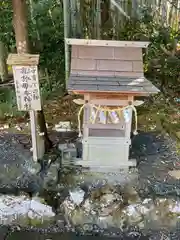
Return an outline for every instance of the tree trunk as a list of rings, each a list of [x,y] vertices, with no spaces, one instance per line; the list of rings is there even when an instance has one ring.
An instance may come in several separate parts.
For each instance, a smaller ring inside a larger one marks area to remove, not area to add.
[[[8,78],[8,70],[6,62],[7,56],[7,50],[5,45],[1,40],[0,43],[0,80],[3,82],[7,80]]]
[[[17,51],[19,54],[28,53],[30,52],[29,38],[28,35],[28,26],[27,9],[26,0],[12,0],[13,10],[13,22],[15,34],[16,41],[16,45]],[[45,151],[47,151],[52,147],[52,143],[48,137],[44,114],[43,110],[37,112],[37,117],[38,123],[40,130],[41,133],[44,133],[44,137]]]

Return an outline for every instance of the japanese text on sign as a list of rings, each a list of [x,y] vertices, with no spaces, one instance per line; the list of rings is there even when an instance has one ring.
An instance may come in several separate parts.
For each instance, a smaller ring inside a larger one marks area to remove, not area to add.
[[[38,75],[38,71],[37,66],[13,66],[13,72],[15,84],[18,109],[22,111],[28,111],[33,110],[38,111],[36,110],[41,110],[41,103],[39,85]]]

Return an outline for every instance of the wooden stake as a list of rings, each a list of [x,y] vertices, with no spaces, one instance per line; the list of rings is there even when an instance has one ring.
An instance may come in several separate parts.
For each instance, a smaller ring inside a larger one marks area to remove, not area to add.
[[[29,112],[30,116],[31,129],[32,145],[33,155],[33,159],[36,163],[38,159],[38,151],[37,140],[36,131],[37,127],[36,120],[36,112],[32,110],[32,111]]]

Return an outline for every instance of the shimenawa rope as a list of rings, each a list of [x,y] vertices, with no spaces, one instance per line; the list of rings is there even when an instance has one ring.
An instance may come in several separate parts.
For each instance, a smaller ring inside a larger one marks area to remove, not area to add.
[[[91,105],[91,109],[95,108],[97,110],[93,121],[91,117],[91,122],[94,123],[97,117],[98,112],[102,111],[107,112],[116,112],[120,113],[124,110],[131,108],[134,112],[135,120],[135,129],[133,133],[135,135],[137,135],[138,134],[137,129],[137,112],[136,108],[132,105],[131,104],[127,106],[121,108],[119,107],[112,109],[111,109],[107,107],[101,107],[100,105],[98,106],[92,104],[88,104]],[[81,114],[83,110],[86,105],[87,104],[83,104],[80,109],[78,113],[78,125],[79,137],[82,137],[81,126]]]

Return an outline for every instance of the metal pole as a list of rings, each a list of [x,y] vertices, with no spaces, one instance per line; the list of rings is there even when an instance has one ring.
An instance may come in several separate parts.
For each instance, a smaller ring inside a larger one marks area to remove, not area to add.
[[[69,23],[70,25],[69,16],[70,7],[69,4],[69,0],[63,0],[63,6],[64,22],[64,42],[65,46],[64,44],[65,50],[65,76],[66,82],[67,82],[69,74],[69,46],[66,42],[65,39],[69,37]]]

